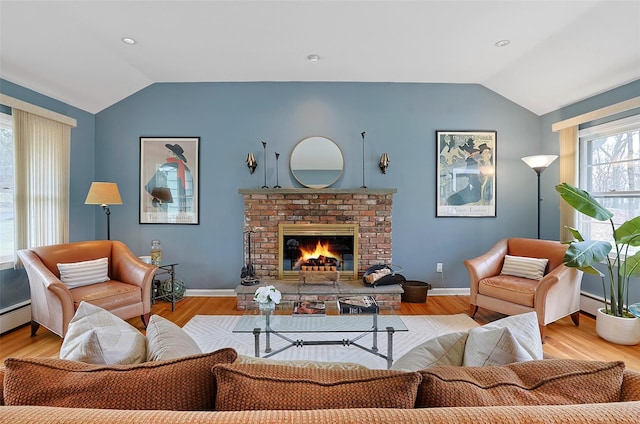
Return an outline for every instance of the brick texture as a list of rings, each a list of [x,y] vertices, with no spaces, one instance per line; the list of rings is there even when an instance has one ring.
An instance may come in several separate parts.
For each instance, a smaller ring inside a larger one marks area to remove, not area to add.
[[[358,276],[362,276],[366,269],[375,264],[392,264],[392,204],[394,189],[371,190],[365,189],[343,190],[319,189],[266,189],[264,190],[239,190],[244,198],[244,230],[254,230],[255,234],[252,240],[253,254],[252,258],[258,274],[262,278],[278,279],[278,227],[279,223],[294,224],[359,224],[358,251]]]

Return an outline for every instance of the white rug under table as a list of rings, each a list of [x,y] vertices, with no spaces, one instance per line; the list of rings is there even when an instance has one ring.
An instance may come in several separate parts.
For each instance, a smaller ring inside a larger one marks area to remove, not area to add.
[[[233,329],[240,318],[240,315],[195,315],[183,328],[199,346],[203,352],[210,352],[227,347],[233,348],[240,354],[254,357],[254,336],[250,333],[232,333]],[[393,359],[398,359],[414,347],[432,338],[451,332],[465,331],[479,325],[465,313],[454,315],[404,315],[400,316],[409,331],[393,333]],[[373,369],[386,369],[386,360],[354,346],[326,345],[328,346],[313,346],[291,347],[271,357],[272,359],[289,360],[310,360],[336,362],[351,362],[358,363]],[[339,340],[353,338],[360,333],[301,333],[299,334],[286,334],[288,338],[308,340]],[[378,346],[379,352],[386,355],[387,349],[387,333],[378,333]],[[271,339],[271,349],[276,350],[289,343],[272,334]],[[372,335],[369,334],[358,342],[364,346],[371,347]],[[260,348],[264,349],[264,334],[260,335]]]

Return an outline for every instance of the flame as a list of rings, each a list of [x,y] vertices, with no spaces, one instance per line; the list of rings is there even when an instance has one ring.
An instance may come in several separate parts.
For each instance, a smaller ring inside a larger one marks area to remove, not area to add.
[[[300,249],[302,254],[301,260],[306,261],[313,258],[317,258],[321,256],[328,257],[335,257],[335,254],[329,250],[329,241],[323,244],[319,239],[314,250],[302,248]]]
[[[329,240],[324,243],[320,240],[318,240],[314,249],[308,248],[300,247],[300,251],[302,255],[297,262],[295,266],[299,266],[303,264],[312,259],[317,259],[322,256],[322,257],[336,259],[337,255],[329,250]]]

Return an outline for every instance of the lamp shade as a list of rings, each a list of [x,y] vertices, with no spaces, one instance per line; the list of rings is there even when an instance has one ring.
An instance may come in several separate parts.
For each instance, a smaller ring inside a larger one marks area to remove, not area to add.
[[[123,203],[116,183],[106,182],[93,182],[90,187],[89,191],[85,200],[85,204],[103,205],[119,205]]]
[[[526,164],[534,170],[539,173],[541,172],[554,162],[558,157],[557,155],[536,155],[532,156],[529,156],[521,158]]]

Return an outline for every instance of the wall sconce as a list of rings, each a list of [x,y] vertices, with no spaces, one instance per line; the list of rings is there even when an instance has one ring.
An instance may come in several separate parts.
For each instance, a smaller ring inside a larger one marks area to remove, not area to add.
[[[249,167],[250,174],[253,174],[257,166],[257,162],[255,158],[253,153],[248,153],[246,161],[248,169]]]
[[[379,167],[382,173],[385,174],[389,165],[390,160],[388,155],[387,153],[383,153],[381,156],[379,163]]]

